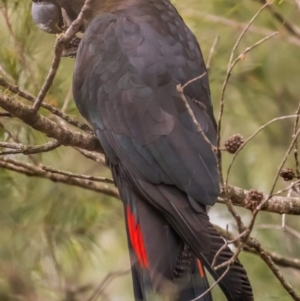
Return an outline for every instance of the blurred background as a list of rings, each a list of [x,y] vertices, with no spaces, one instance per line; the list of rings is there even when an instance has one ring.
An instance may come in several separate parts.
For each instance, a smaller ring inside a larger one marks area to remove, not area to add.
[[[129,263],[121,202],[110,197],[76,187],[22,175],[0,168],[0,301],[18,300],[55,301],[103,300],[122,301],[132,300],[131,275],[125,272],[129,269]],[[225,106],[222,133],[222,142],[237,132],[247,137],[263,124],[276,117],[295,114],[300,98],[300,38],[288,32],[285,27],[272,16],[268,10],[264,10],[256,20],[241,42],[236,55],[272,32],[279,31],[277,36],[259,46],[249,53],[238,63],[231,76],[225,96]],[[50,66],[55,38],[42,32],[33,25],[30,12],[31,1],[0,0],[0,75],[10,82],[37,96]],[[212,58],[209,71],[212,97],[216,116],[218,115],[221,91],[231,50],[245,25],[261,7],[261,1],[236,0],[174,0],[174,4],[197,37],[206,61],[216,37],[220,37]],[[229,183],[247,189],[253,188],[266,193],[270,191],[280,163],[291,141],[294,119],[286,119],[272,124],[257,136],[239,155],[230,174]],[[300,258],[300,219],[296,216],[286,216],[286,225],[295,230],[293,234],[280,231],[281,215],[260,212],[253,233],[267,250],[277,252],[285,256]],[[110,176],[109,170],[85,158],[69,147],[62,147],[49,153],[34,155],[33,159],[21,154],[13,157],[26,162],[34,160],[53,167],[77,173],[100,176]],[[240,256],[252,283],[256,300],[292,300],[272,273],[258,256],[243,252]],[[64,58],[52,87],[46,98],[46,102],[80,119],[72,98],[71,85],[74,59]],[[0,118],[0,140],[11,141],[9,133],[24,144],[40,144],[46,142],[46,138],[14,118]],[[298,0],[279,0],[273,6],[291,25],[300,27],[300,9]],[[236,226],[225,206],[217,204],[210,212],[212,222],[235,232]],[[280,267],[281,272],[300,294],[300,270]],[[232,158],[231,154],[223,153],[223,168],[225,172]],[[238,209],[245,223],[249,222],[251,215],[248,210]],[[280,178],[275,190],[287,187],[287,183]],[[295,164],[292,155],[285,166],[293,168]],[[217,300],[225,300],[217,289],[213,289]]]

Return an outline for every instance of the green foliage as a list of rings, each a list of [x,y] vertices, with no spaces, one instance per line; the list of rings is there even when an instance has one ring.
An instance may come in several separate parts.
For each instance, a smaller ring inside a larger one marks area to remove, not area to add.
[[[15,300],[21,296],[23,300],[81,300],[89,295],[108,272],[119,269],[124,270],[129,266],[121,203],[102,195],[65,185],[26,176],[0,169],[0,300]],[[271,31],[280,30],[279,36],[261,45],[246,55],[233,71],[225,96],[225,107],[222,131],[222,144],[231,134],[240,133],[247,138],[261,125],[275,117],[294,114],[298,105],[300,92],[299,77],[300,58],[298,46],[289,42],[289,34],[266,10],[256,20],[254,26]],[[33,25],[30,15],[30,1],[1,0],[0,35],[0,74],[36,96],[48,72],[52,56],[54,37],[42,33]],[[208,1],[178,0],[173,2],[199,40],[205,59],[209,56],[210,49],[216,36],[220,36],[212,61],[210,71],[211,92],[217,116],[222,84],[224,79],[231,50],[241,30],[241,25],[227,26],[218,20],[213,22],[203,18],[206,13],[246,24],[259,9],[257,1],[212,0]],[[241,152],[230,175],[230,183],[247,189],[254,188],[268,193],[275,177],[278,166],[291,140],[294,120],[290,119],[275,123],[264,130]],[[241,259],[249,273],[257,300],[291,300],[263,262],[256,255],[242,254]],[[37,160],[54,167],[84,174],[109,176],[109,172],[101,166],[92,163],[69,148],[60,148],[60,150],[33,156]],[[261,239],[269,250],[296,257],[300,254],[300,243],[292,235],[273,230],[261,230],[259,224],[281,224],[280,216],[264,213],[259,215],[254,235]],[[46,101],[61,109],[70,90],[73,66],[73,59],[64,59]],[[18,121],[2,118],[1,122],[21,143],[38,144],[46,142],[44,136],[23,125]],[[132,300],[131,292],[130,275],[117,279],[104,289],[107,295],[124,300]],[[300,12],[295,9],[291,1],[277,1],[276,6],[289,21],[299,26]],[[223,206],[219,205],[211,211],[212,221],[223,226],[227,224],[234,228],[232,220]],[[235,55],[265,36],[264,30],[248,31]],[[299,290],[300,272],[282,268],[283,275]],[[298,217],[287,217],[287,225],[300,230]],[[72,100],[68,106],[66,112],[80,118]],[[233,156],[224,153],[224,170],[225,172]],[[6,141],[10,139],[0,126],[0,139]],[[250,215],[246,210],[239,210],[245,221],[249,221]],[[19,154],[18,159],[30,162],[31,158]],[[282,188],[287,185],[280,180],[276,188]],[[293,167],[294,163],[291,157],[287,165]],[[216,292],[217,300],[221,300],[220,292]]]

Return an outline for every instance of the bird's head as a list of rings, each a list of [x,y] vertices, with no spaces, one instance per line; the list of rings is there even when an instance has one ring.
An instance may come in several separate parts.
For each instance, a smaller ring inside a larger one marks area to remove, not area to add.
[[[86,0],[32,0],[32,16],[34,21],[40,29],[48,33],[60,33],[66,29],[70,26],[71,22],[75,20],[79,14]],[[90,2],[92,9],[85,15],[85,19],[83,21],[83,25],[82,30],[87,27],[93,18],[97,15],[102,12],[113,11],[122,8],[135,0],[128,1],[120,0],[95,0]]]
[[[54,34],[63,32],[70,24],[70,23],[76,19],[81,9],[84,4],[85,0],[32,0],[32,6],[31,11],[33,20],[40,29],[48,33]]]
[[[56,1],[37,0],[33,0],[31,9],[32,17],[37,26],[42,30],[48,33],[56,34],[57,33],[61,33],[63,30],[64,23],[62,14],[62,10]]]

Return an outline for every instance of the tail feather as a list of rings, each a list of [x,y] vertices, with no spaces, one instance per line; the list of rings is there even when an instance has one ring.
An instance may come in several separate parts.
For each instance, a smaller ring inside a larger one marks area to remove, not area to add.
[[[129,248],[131,252],[131,259],[136,300],[149,301],[148,292],[164,296],[163,300],[182,301],[189,301],[197,298],[209,288],[206,276],[202,265],[209,271],[215,280],[219,280],[226,268],[214,270],[212,264],[216,254],[225,243],[211,224],[207,215],[205,206],[197,205],[197,211],[191,206],[187,195],[175,187],[168,185],[156,185],[137,179],[132,179],[124,170],[113,170],[114,177],[120,192],[121,198],[125,207],[125,213],[129,211],[131,215],[126,214],[129,243]],[[228,301],[253,301],[254,299],[251,286],[245,270],[239,261],[235,260],[224,277],[218,283]],[[216,260],[216,265],[223,263],[233,256],[232,252],[227,246],[219,255]],[[137,250],[145,250],[148,266],[141,264]],[[190,260],[184,261],[180,259],[187,245],[191,251],[188,256]],[[210,292],[197,300],[202,301],[213,301]],[[132,242],[132,237],[138,237],[140,241],[136,244]],[[182,266],[182,271],[177,279],[178,266]],[[143,247],[133,247],[142,243]],[[128,222],[129,215],[131,219],[129,227]],[[167,294],[171,298],[164,298]],[[199,266],[197,259],[201,260]],[[130,231],[137,234],[132,235]],[[134,215],[134,224],[132,221]]]
[[[224,241],[210,223],[204,205],[203,212],[196,212],[189,203],[188,198],[185,194],[176,188],[171,186],[161,185],[153,185],[147,182],[141,181],[136,182],[137,187],[147,200],[161,212],[162,212],[172,227],[189,246],[211,274],[215,280],[219,279],[226,269],[226,267],[216,270],[211,267],[213,261],[216,254],[224,244]],[[229,301],[253,301],[254,299],[251,286],[245,270],[237,259],[230,267],[226,275],[220,280],[219,285],[225,295]],[[216,266],[231,258],[233,254],[230,248],[226,247],[219,255],[216,260]]]
[[[128,241],[131,263],[135,300],[142,301],[155,300],[188,301],[196,298],[204,293],[209,287],[205,272],[201,262],[197,260],[195,255],[168,223],[163,215],[156,209],[143,200],[128,186],[123,181],[118,183],[121,196],[123,201],[127,227]],[[213,301],[209,291],[198,301]]]

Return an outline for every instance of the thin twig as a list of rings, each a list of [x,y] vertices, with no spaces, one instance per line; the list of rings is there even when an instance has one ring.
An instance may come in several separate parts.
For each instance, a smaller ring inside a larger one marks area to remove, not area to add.
[[[269,6],[267,7],[272,16],[291,34],[295,36],[299,39],[300,39],[300,29],[291,23],[283,16],[271,6]],[[258,0],[259,2],[263,4],[267,2],[266,0]]]
[[[106,276],[96,288],[92,295],[87,299],[87,301],[91,301],[96,300],[97,296],[101,294],[101,293],[108,284],[116,278],[119,277],[121,277],[128,274],[130,271],[131,270],[127,270],[123,271],[109,272]]]
[[[287,230],[286,229],[286,214],[283,214],[282,217],[282,224],[281,226],[283,231]],[[287,197],[290,197],[292,192],[293,186],[294,188],[294,183],[291,183],[291,188],[288,190]]]
[[[290,197],[289,198],[280,196],[271,196],[264,194],[263,196],[263,200],[267,200],[263,204],[260,210],[274,213],[279,214],[300,215],[300,198]],[[225,199],[229,198],[233,205],[245,208],[255,210],[256,204],[254,208],[249,208],[248,200],[247,196],[248,196],[249,191],[241,188],[228,185],[226,191],[222,191],[220,196],[217,201],[222,204],[226,204]]]
[[[184,89],[189,85],[194,82],[204,77],[207,73],[208,72],[205,72],[200,75],[188,81],[183,85],[179,85],[178,84],[177,89],[180,93],[184,93]]]
[[[12,151],[0,151],[0,155],[6,155],[17,154],[21,153],[25,155],[34,154],[38,153],[51,151],[59,147],[61,145],[60,144],[57,140],[53,140],[42,145],[26,145],[19,143],[1,142],[0,140],[0,147],[3,148],[9,148],[14,150]]]
[[[83,148],[87,150],[95,151],[95,150],[103,152],[102,148],[97,138],[93,135],[72,130],[61,126],[47,118],[39,114],[32,113],[32,108],[6,95],[0,91],[0,106],[5,110],[20,119],[25,123],[29,125],[36,130],[42,132],[48,136],[57,140],[63,145],[66,145]]]
[[[89,159],[94,161],[98,163],[100,163],[107,167],[104,156],[103,154],[96,152],[89,151],[82,148],[74,147],[75,151],[76,150],[84,156]]]
[[[278,34],[279,33],[275,32],[270,35],[260,40],[251,46],[246,48],[232,63],[229,68],[227,72],[227,74],[223,84],[220,105],[219,119],[218,126],[218,152],[219,170],[222,176],[222,170],[221,166],[222,162],[220,144],[221,138],[220,134],[222,118],[224,109],[225,98],[225,93],[230,76],[233,69],[237,63],[241,60],[242,60],[245,55],[256,47],[260,45],[264,42],[268,40]],[[222,184],[223,182],[223,177],[221,177],[222,179]]]
[[[42,103],[41,106],[53,114],[59,117],[68,123],[90,134],[94,133],[93,132],[89,126],[75,119],[54,107],[46,103]],[[35,98],[34,96],[27,92],[12,84],[8,82],[2,77],[0,75],[0,86],[1,86],[7,89],[11,92],[31,102],[34,102]]]
[[[228,185],[230,172],[236,159],[239,154],[252,139],[259,133],[267,127],[275,122],[282,120],[293,118],[296,118],[300,115],[286,115],[288,116],[283,116],[275,118],[267,122],[260,127],[251,135],[247,138],[241,146],[236,152],[233,156],[228,168],[227,171],[225,183],[225,187]]]
[[[29,176],[41,178],[45,178],[55,182],[58,182],[83,188],[100,193],[119,199],[119,195],[118,190],[105,184],[96,183],[93,181],[66,176],[45,171],[39,166],[32,164],[8,158],[0,158],[0,167],[23,174]]]
[[[77,174],[61,170],[56,169],[49,166],[41,165],[40,163],[41,168],[46,171],[53,173],[75,178],[83,179],[91,181],[102,182],[112,184],[115,182],[112,179],[103,177],[89,176],[87,175]]]
[[[212,262],[211,267],[215,269],[216,270],[227,265],[235,261],[237,254],[233,260],[231,259],[234,257],[230,258],[223,266],[223,262],[221,267],[221,265],[215,266],[216,262],[216,261],[218,257],[224,249],[228,247],[228,245],[235,243],[237,241],[246,234],[247,230],[243,231],[245,232],[240,233],[237,237],[233,238],[230,240],[226,240],[224,244],[216,253]],[[229,262],[230,260],[230,263]]]
[[[256,19],[259,15],[269,4],[269,1],[268,3],[262,6],[258,11],[251,19],[241,33],[232,49],[228,63],[226,75],[223,84],[221,92],[220,105],[218,122],[217,133],[217,146],[218,150],[217,154],[218,158],[219,170],[221,179],[221,183],[223,183],[222,168],[222,160],[221,151],[218,149],[220,148],[221,134],[222,119],[224,110],[225,102],[225,93],[229,79],[231,75],[232,70],[237,62],[237,60],[237,59],[241,60],[241,55],[239,55],[233,64],[233,59],[235,52],[241,41],[241,40],[251,25]]]
[[[205,12],[201,12],[198,10],[189,10],[188,8],[187,13],[201,19],[202,19],[209,22],[220,24],[239,30],[244,29],[247,25],[248,24],[234,20],[226,18],[225,17],[212,14],[209,14]],[[297,37],[280,33],[277,37],[287,43],[300,47],[300,39]],[[273,31],[269,30],[269,29],[253,25],[247,30],[250,32],[257,34],[266,36],[272,34]]]
[[[206,72],[204,72],[204,73],[197,77],[190,80],[182,86],[180,85],[177,86],[177,89],[180,94],[182,100],[192,120],[192,121],[196,128],[198,132],[200,132],[205,141],[209,144],[211,148],[214,152],[216,151],[216,147],[213,145],[204,132],[202,128],[198,122],[192,110],[184,93],[184,88],[188,85],[195,81],[200,79],[208,73]]]
[[[270,191],[269,196],[270,197],[272,196],[276,185],[279,177],[280,172],[282,169],[290,153],[291,152],[295,142],[297,139],[300,133],[300,129],[298,129],[298,130],[295,134],[292,140],[288,149],[285,154],[283,159],[282,160],[281,164],[279,166],[274,180]]]
[[[236,260],[239,254],[242,250],[244,243],[241,243],[236,249],[233,254],[231,258],[229,260],[225,261],[218,265],[214,267],[214,270],[216,270],[220,269],[224,267],[230,267]],[[240,236],[239,238],[241,238]],[[243,234],[244,236],[244,233]]]
[[[251,25],[263,10],[270,3],[267,3],[259,9],[259,10],[252,18],[248,23],[241,33],[232,49],[228,63],[226,75],[222,86],[220,102],[220,107],[218,120],[217,131],[217,154],[219,174],[220,174],[221,185],[224,185],[223,173],[222,168],[222,156],[220,147],[221,137],[221,133],[222,119],[224,110],[225,102],[225,93],[230,76],[233,69],[237,62],[242,59],[242,55],[239,55],[233,62],[233,58],[236,50],[239,45],[241,40]],[[225,200],[228,210],[231,214],[235,220],[238,227],[240,233],[244,231],[245,227],[240,216],[236,211],[233,206],[230,199],[226,197]],[[241,54],[248,52],[259,44],[259,42],[248,48]],[[265,39],[260,42],[261,44]],[[225,188],[225,194],[226,192],[226,186]],[[224,187],[223,188],[224,191]]]
[[[199,296],[191,300],[192,301],[196,301],[200,299],[210,292],[226,275],[228,272],[230,267],[229,264],[223,274],[219,277],[217,281],[216,281],[204,292]]]
[[[17,57],[22,66],[22,70],[27,73],[28,71],[28,75],[32,80],[32,82],[35,87],[37,86],[36,81],[36,72],[33,72],[32,67],[28,62],[26,56],[23,54],[25,54],[24,43],[20,42],[20,40],[18,36],[15,32],[13,28],[12,24],[9,18],[8,8],[6,7],[2,9],[1,8],[3,18],[5,21],[6,27],[9,33],[9,35],[12,39],[13,41],[14,47],[17,51],[18,55]],[[10,78],[10,77],[11,76],[7,77]]]
[[[300,133],[300,129],[299,129],[296,134],[296,135],[292,140],[287,151],[286,152],[278,169],[274,180],[269,194],[268,198],[262,200],[252,213],[252,218],[247,228],[249,229],[249,233],[246,235],[245,240],[247,240],[251,233],[251,232],[253,229],[255,222],[257,216],[263,206],[272,196],[279,177],[279,174],[285,163],[294,145],[295,141]]]
[[[279,270],[276,266],[270,255],[262,248],[260,243],[258,240],[251,238],[248,243],[251,247],[253,247],[270,269],[285,289],[295,301],[300,301],[300,297],[295,291],[292,287],[287,281]]]
[[[282,193],[287,192],[288,192],[287,198],[291,196],[291,192],[300,184],[300,180],[296,180],[298,181],[293,182],[287,187],[283,189],[279,190],[274,193],[273,192],[273,196],[281,195]]]
[[[82,180],[61,175],[48,173],[44,170],[37,164],[37,165],[26,163],[8,158],[0,158],[0,167],[18,172],[25,175],[37,177],[44,178],[57,182],[61,182],[66,184],[78,186],[93,191],[105,193],[105,190],[102,189],[109,186],[98,186],[98,184],[88,180]],[[261,210],[270,212],[278,214],[282,214],[284,213],[292,215],[300,215],[300,198],[273,197],[266,201],[261,209]],[[228,196],[234,205],[239,206],[245,208],[247,207],[247,197],[248,191],[237,187],[227,186],[227,192]],[[111,194],[116,197],[118,194],[117,190],[113,190],[113,194],[110,189],[107,194]],[[221,196],[218,202],[225,203]],[[269,198],[265,194],[264,199]]]
[[[61,107],[61,112],[65,113],[65,111],[66,111],[70,101],[72,97],[72,87],[70,87],[68,91],[64,101],[63,104],[62,109]]]
[[[1,121],[0,123],[0,127],[3,129],[10,139],[17,143],[20,143],[20,141],[18,137],[13,134],[15,133],[13,133],[8,129],[7,128]],[[37,160],[34,155],[28,154],[28,158],[35,164],[37,163]]]
[[[211,48],[210,49],[209,55],[207,60],[206,65],[207,71],[209,71],[213,55],[215,51],[216,46],[220,38],[220,36],[217,36],[214,40],[214,41]]]
[[[32,107],[32,112],[37,113],[47,93],[52,85],[53,81],[55,77],[60,64],[61,59],[63,51],[65,47],[79,30],[82,24],[86,14],[88,13],[91,8],[91,4],[93,0],[86,0],[84,5],[81,10],[81,11],[75,21],[73,21],[71,25],[66,32],[60,35],[56,40],[54,48],[54,57],[52,61],[50,69],[46,79]]]
[[[272,224],[261,224],[257,226],[256,225],[256,229],[266,229],[277,230],[281,230],[282,232],[282,227],[280,225]],[[291,227],[285,225],[285,232],[290,234],[294,236],[296,238],[300,240],[300,232],[297,231]]]
[[[300,270],[300,259],[297,258],[285,257],[275,252],[265,251],[270,257],[276,265],[283,267],[292,268],[298,270]],[[234,235],[226,230],[216,225],[213,225],[214,227],[220,235],[221,236],[225,239],[229,240],[233,240],[234,239]],[[242,251],[248,252],[255,255],[259,255],[255,249],[247,242],[246,241],[244,245]],[[239,247],[240,243],[237,239],[234,243],[235,247]]]
[[[294,146],[294,154],[296,175],[299,179],[300,177],[300,171],[298,155],[298,142],[296,138]],[[300,107],[300,101],[297,109],[296,112],[296,114],[297,116],[295,120],[293,132],[293,136],[295,136],[297,130],[299,125],[299,121]]]

